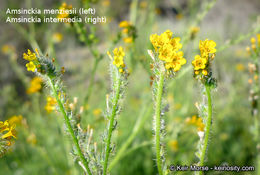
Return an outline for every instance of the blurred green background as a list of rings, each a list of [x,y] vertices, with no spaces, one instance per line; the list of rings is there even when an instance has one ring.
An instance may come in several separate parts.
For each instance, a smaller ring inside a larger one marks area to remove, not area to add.
[[[169,80],[165,95],[165,104],[169,104],[169,110],[165,116],[167,134],[164,140],[166,152],[166,165],[175,164],[189,165],[197,162],[196,154],[198,138],[196,125],[187,123],[188,118],[199,115],[194,103],[202,100],[199,83],[193,79],[193,74],[190,65],[195,55],[199,52],[198,48],[199,40],[212,39],[217,43],[217,52],[214,62],[214,75],[218,81],[218,86],[213,95],[213,125],[208,152],[208,160],[206,164],[210,166],[227,164],[241,166],[246,165],[251,166],[255,165],[256,154],[255,143],[253,139],[252,127],[254,123],[251,113],[249,98],[249,91],[247,63],[251,61],[245,49],[250,43],[250,38],[253,34],[245,35],[256,29],[257,25],[256,21],[260,11],[260,0],[221,0],[215,1],[203,0],[199,1],[193,0],[140,0],[93,0],[73,1],[65,1],[75,7],[82,7],[86,3],[90,6],[96,8],[98,15],[107,17],[107,24],[86,24],[87,36],[95,35],[97,39],[93,46],[99,53],[105,53],[109,49],[121,30],[117,25],[124,20],[131,20],[132,24],[136,27],[137,37],[133,43],[124,43],[121,39],[117,45],[122,45],[127,51],[126,61],[130,71],[129,83],[122,111],[118,119],[118,129],[114,134],[112,142],[116,144],[115,153],[111,160],[133,132],[136,121],[145,118],[142,126],[129,145],[120,160],[112,169],[111,174],[126,175],[132,175],[157,174],[154,151],[152,125],[153,115],[150,61],[147,50],[152,48],[149,39],[150,34],[163,32],[167,29],[173,30],[174,35],[182,38],[181,42],[185,42],[183,48],[187,63],[174,79]],[[0,121],[5,120],[15,115],[22,115],[23,119],[17,126],[17,133],[18,137],[8,153],[0,159],[0,174],[9,175],[82,174],[81,169],[72,159],[70,154],[71,144],[68,136],[63,133],[63,120],[61,115],[55,112],[47,113],[45,108],[48,90],[44,88],[38,93],[27,94],[26,90],[33,75],[25,70],[25,62],[22,58],[23,53],[35,46],[35,40],[43,52],[55,57],[57,66],[64,66],[66,70],[63,79],[68,95],[71,99],[78,97],[78,106],[83,106],[86,112],[82,117],[82,128],[86,129],[88,125],[95,130],[93,139],[98,145],[106,124],[103,115],[106,105],[106,96],[110,91],[109,58],[105,55],[97,67],[93,82],[93,88],[87,104],[84,104],[84,98],[90,85],[93,67],[95,63],[95,59],[91,53],[89,47],[80,42],[75,31],[67,24],[15,24],[5,23],[5,12],[7,8],[35,7],[42,8],[57,8],[64,2],[57,0],[36,1],[24,0],[1,0],[0,43],[2,50],[0,54]],[[191,27],[198,27],[201,29],[191,37]],[[233,174],[226,172],[209,172],[205,174]],[[7,45],[13,52],[7,54],[4,49]],[[191,174],[191,172],[178,172],[178,174]],[[243,172],[242,174],[254,174],[254,172]],[[233,44],[226,41],[238,41]]]

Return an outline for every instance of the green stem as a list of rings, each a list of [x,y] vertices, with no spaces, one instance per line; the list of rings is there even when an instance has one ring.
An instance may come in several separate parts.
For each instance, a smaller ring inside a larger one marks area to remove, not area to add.
[[[211,94],[211,90],[210,86],[206,85],[205,84],[207,98],[208,100],[208,113],[206,125],[205,135],[204,142],[201,155],[200,160],[199,166],[200,164],[200,166],[204,166],[204,164],[206,153],[208,147],[209,137],[211,127],[212,117],[212,107]],[[201,170],[199,174],[203,174],[203,170],[202,172]]]
[[[138,7],[138,0],[132,0],[130,8],[131,13],[130,11],[130,20],[134,26],[136,22],[137,11]]]
[[[157,166],[159,174],[160,175],[164,174],[163,173],[162,168],[161,151],[161,147],[160,143],[161,131],[160,133],[161,127],[161,110],[162,96],[163,92],[164,78],[164,72],[161,72],[160,74],[158,87],[157,90],[156,101],[155,118],[155,136],[156,156]]]
[[[146,111],[145,115],[144,112],[145,110],[141,112],[141,115],[139,116],[134,128],[131,134],[126,141],[119,150],[118,152],[114,158],[111,162],[108,168],[110,170],[115,166],[120,159],[126,155],[126,150],[136,137],[138,133],[145,123],[147,119],[150,115],[152,111],[152,107],[149,107]]]
[[[115,87],[116,91],[116,94],[113,100],[113,102],[112,115],[111,113],[109,124],[108,137],[106,141],[106,148],[105,159],[103,168],[105,169],[103,171],[104,175],[108,174],[107,173],[107,167],[110,151],[110,146],[112,134],[112,132],[114,128],[114,120],[115,118],[118,105],[119,97],[120,93],[121,79],[120,77],[117,77],[116,88]]]
[[[87,171],[89,175],[93,175],[92,174],[89,168],[88,163],[83,154],[79,145],[79,142],[75,134],[71,125],[70,120],[66,112],[65,111],[64,107],[58,96],[57,91],[54,84],[53,80],[50,77],[49,79],[50,85],[56,99],[61,112],[63,114],[65,121],[65,123],[71,136],[77,151],[80,158]]]

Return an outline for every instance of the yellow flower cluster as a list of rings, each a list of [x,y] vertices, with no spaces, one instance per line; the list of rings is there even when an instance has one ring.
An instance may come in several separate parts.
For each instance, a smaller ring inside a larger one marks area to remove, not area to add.
[[[204,131],[205,126],[203,122],[201,117],[198,117],[195,115],[193,116],[190,118],[190,117],[186,119],[186,123],[192,125],[196,126],[198,131]]]
[[[207,74],[208,76],[208,72],[209,58],[214,59],[214,58],[216,51],[215,46],[216,48],[216,43],[212,40],[205,39],[207,40],[203,41],[200,41],[199,45],[200,53],[202,55],[196,55],[194,61],[193,59],[192,64],[194,67],[194,71],[195,75],[197,75],[201,73],[206,76]]]
[[[48,98],[47,96],[47,102],[45,106],[45,110],[49,113],[50,113],[55,110],[57,102],[58,101],[54,98],[49,96]]]
[[[187,59],[183,58],[183,52],[178,50],[182,48],[182,44],[180,44],[180,38],[178,37],[172,38],[172,34],[173,34],[170,30],[166,30],[165,32],[160,35],[154,34],[153,33],[150,37],[150,40],[156,52],[158,52],[159,56],[158,54],[159,59],[163,61],[166,69],[169,70],[174,70],[175,72],[179,71],[182,65],[186,64],[186,60]]]
[[[113,64],[116,65],[117,68],[119,68],[119,72],[122,73],[123,73],[125,68],[124,59],[125,53],[122,47],[120,46],[119,48],[115,48],[113,51],[114,57],[112,57],[109,51],[107,53],[111,60],[113,60]]]
[[[65,12],[63,13],[61,13],[57,15],[58,20],[59,19],[68,18],[69,17],[69,13],[64,13],[66,12],[66,10],[72,9],[72,5],[67,5],[66,3],[62,3],[62,4],[59,9],[59,10],[63,10]]]
[[[36,50],[35,48],[36,53],[30,51],[29,48],[26,54],[25,52],[23,55],[23,58],[28,61],[30,62],[26,64],[27,70],[28,71],[30,71],[35,72],[36,68],[35,62],[37,61],[36,52],[37,54],[38,52],[37,48]]]
[[[257,39],[254,37],[253,37],[250,39],[251,43],[251,48],[250,50],[250,47],[247,47],[246,49],[249,54],[251,54],[251,50],[251,49],[256,53],[256,55],[259,51],[260,52],[259,48],[260,50],[260,34],[257,34]]]
[[[119,23],[119,27],[122,28],[123,40],[126,43],[132,43],[136,37],[136,31],[134,26],[128,21],[122,21]]]
[[[16,138],[16,134],[15,127],[16,125],[14,123],[10,123],[7,119],[6,121],[2,122],[4,121],[0,121],[0,142],[6,142],[6,145],[9,146],[11,145],[11,142],[10,141],[12,137],[15,138]]]
[[[41,90],[43,81],[41,77],[34,77],[31,81],[30,83],[30,87],[28,88],[26,92],[28,93],[26,94],[30,94],[38,92]]]

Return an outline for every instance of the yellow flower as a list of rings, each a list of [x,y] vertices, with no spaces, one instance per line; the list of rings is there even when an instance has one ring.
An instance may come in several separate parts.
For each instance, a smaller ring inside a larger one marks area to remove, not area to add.
[[[255,44],[256,40],[253,36],[250,40],[251,42],[251,44]]]
[[[165,32],[160,35],[154,34],[150,35],[150,40],[156,52],[159,52],[159,56],[158,56],[160,60],[164,61],[165,68],[169,70],[174,70],[175,72],[179,71],[182,65],[186,64],[186,60],[187,59],[183,58],[183,52],[178,50],[182,48],[182,44],[180,44],[180,38],[178,37],[172,38],[173,33],[169,30],[166,30]]]
[[[211,54],[217,53],[216,52],[216,48],[215,50],[216,44],[213,40],[209,40],[207,39],[204,41],[200,41],[199,46],[200,51],[202,56],[208,58],[208,54],[212,53]]]
[[[59,10],[63,10],[65,12],[60,14],[59,15],[58,13],[57,18],[61,19],[64,18],[68,18],[69,17],[69,13],[66,12],[66,10],[72,9],[72,6],[70,5],[65,4],[67,3],[63,3],[59,9]]]
[[[178,151],[178,141],[176,140],[171,140],[171,142],[170,140],[168,144],[172,151],[174,151],[174,152]]]
[[[140,8],[146,9],[144,8],[146,8],[148,4],[147,1],[141,1],[140,4]]]
[[[200,70],[205,69],[207,63],[207,59],[203,58],[199,55],[196,55],[195,58],[196,59],[192,61],[192,64],[194,67],[195,72],[196,70]]]
[[[13,124],[16,122],[14,121],[9,122],[9,120],[7,120],[3,122],[1,121],[0,120],[0,157],[3,152],[1,152],[2,151],[3,151],[1,147],[6,146],[11,146],[11,143],[13,142],[9,141],[13,138],[16,138],[16,134],[15,127],[17,125]]]
[[[253,51],[256,51],[256,45],[255,44],[251,44],[253,45],[251,46]]]
[[[31,61],[30,62],[26,64],[27,70],[28,71],[36,72],[35,71],[36,67],[34,63]]]
[[[124,28],[122,31],[122,33],[126,34],[130,31],[129,30],[128,28]]]
[[[197,34],[200,30],[200,28],[195,26],[196,27],[191,27],[190,30],[192,34]]]
[[[113,64],[117,66],[118,67],[124,67],[124,63],[123,59],[125,55],[125,53],[122,47],[120,46],[119,48],[115,48],[113,51],[114,55]]]
[[[1,50],[3,54],[7,54],[6,55],[15,50],[13,46],[6,44],[2,46]]]
[[[97,117],[98,116],[102,113],[102,110],[99,108],[93,110],[93,114]]]
[[[205,126],[202,120],[202,118],[198,118],[196,124],[198,132],[199,131],[204,131]]]
[[[113,64],[117,66],[118,67],[119,67],[124,64],[123,59],[123,57],[115,56],[114,59]]]
[[[206,70],[202,70],[202,74],[206,76],[207,74],[208,76],[208,71]]]
[[[156,52],[157,52],[157,49],[163,46],[163,43],[160,36],[156,34],[152,34],[151,36],[150,34],[150,40]]]
[[[32,61],[36,60],[36,55],[33,51],[32,53],[28,48],[27,54],[25,53],[23,54],[23,58],[28,61]]]
[[[123,41],[126,43],[132,43],[133,42],[133,38],[131,37],[125,37],[127,38],[123,38]]]
[[[131,24],[129,21],[122,21],[119,23],[119,27],[122,28],[126,28],[132,25]]]
[[[102,3],[102,5],[108,7],[106,6],[110,6],[110,0],[104,0]]]
[[[38,92],[41,90],[43,81],[41,77],[35,77],[31,80],[30,85],[30,86],[27,90],[27,94],[30,94]]]
[[[246,50],[248,54],[252,53],[250,51],[250,47],[248,46],[247,48],[246,46]]]
[[[3,131],[8,131],[9,129],[9,121],[7,120],[4,122],[0,121],[0,133],[5,132]]]
[[[53,39],[54,43],[60,43],[63,39],[63,35],[61,33],[57,32],[53,34]]]
[[[123,57],[125,56],[125,53],[122,47],[121,46],[118,48],[116,48],[113,50],[114,56]]]
[[[47,96],[47,102],[45,108],[45,110],[49,113],[55,110],[57,102],[55,98],[49,96],[48,98]]]
[[[193,115],[192,118],[188,118],[186,119],[186,123],[192,125],[196,126],[198,131],[204,131],[205,126],[202,120],[202,118],[198,117],[195,115]]]
[[[260,48],[260,32],[259,34],[257,34],[258,45]]]
[[[245,68],[243,64],[240,63],[236,65],[236,70],[239,71],[243,71]]]
[[[10,139],[11,137],[16,138],[16,133],[14,129],[15,129],[15,125],[11,125],[8,130],[9,131],[0,137],[3,139]]]
[[[23,118],[22,115],[18,115],[18,116],[15,115],[13,116],[12,117],[8,119],[10,125],[17,124],[21,124]]]

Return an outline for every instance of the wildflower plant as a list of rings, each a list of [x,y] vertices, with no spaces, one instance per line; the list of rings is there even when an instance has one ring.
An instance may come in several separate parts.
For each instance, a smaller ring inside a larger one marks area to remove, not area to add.
[[[181,68],[185,63],[186,65],[186,60],[183,56],[183,52],[181,51],[182,45],[179,37],[172,37],[173,33],[169,30],[167,30],[160,35],[154,34],[150,35],[150,40],[154,48],[154,52],[150,50],[148,52],[151,57],[153,61],[152,67],[154,75],[153,88],[153,94],[155,111],[154,118],[155,143],[156,153],[156,161],[159,175],[163,175],[166,170],[164,154],[164,148],[162,140],[165,134],[164,127],[164,123],[163,117],[167,109],[163,107],[163,96],[165,85],[165,80],[174,76]]]
[[[85,138],[87,133],[83,134],[80,129],[78,129],[79,124],[75,117],[76,115],[68,108],[66,104],[67,100],[62,84],[61,77],[64,71],[63,69],[57,70],[53,63],[56,59],[51,59],[46,56],[39,54],[37,49],[33,52],[28,49],[28,53],[24,53],[23,58],[30,62],[26,64],[27,70],[36,73],[36,75],[42,78],[47,86],[51,89],[50,93],[53,98],[50,97],[51,100],[49,100],[45,108],[49,111],[54,109],[54,108],[58,111],[62,113],[66,126],[65,130],[69,133],[72,138],[74,145],[72,152],[72,155],[74,155],[75,160],[79,163],[88,174],[92,174],[89,167],[89,156],[91,155],[86,152],[86,147],[82,144],[86,142],[80,141]],[[57,105],[55,107],[54,101]]]
[[[63,87],[61,77],[64,72],[64,68],[57,70],[53,63],[56,59],[51,59],[46,56],[39,54],[36,48],[35,53],[29,50],[23,56],[25,60],[30,61],[26,65],[28,71],[34,72],[37,76],[41,78],[50,89],[50,96],[47,97],[47,103],[45,107],[47,112],[58,111],[63,115],[66,127],[65,131],[71,136],[74,146],[71,153],[73,155],[74,159],[83,169],[88,174],[107,174],[109,157],[113,150],[112,141],[112,132],[116,129],[117,123],[117,117],[121,110],[121,100],[123,99],[124,93],[127,83],[128,72],[124,61],[125,53],[122,47],[113,49],[113,58],[109,52],[108,53],[111,60],[110,70],[111,72],[112,90],[111,94],[107,96],[107,108],[105,116],[108,121],[108,127],[103,137],[105,148],[101,153],[98,152],[97,147],[97,143],[93,141],[93,130],[89,125],[86,132],[82,129],[80,123],[80,115],[83,111],[82,106],[78,113],[76,109],[77,99],[75,97],[73,103],[70,103]],[[28,68],[28,64],[34,65]]]
[[[213,40],[209,40],[207,39],[204,41],[200,41],[199,45],[200,55],[196,55],[194,61],[193,59],[192,63],[194,70],[194,78],[200,81],[202,85],[203,102],[200,104],[197,103],[197,107],[200,113],[200,117],[202,117],[203,123],[205,125],[205,129],[203,126],[203,130],[198,130],[198,134],[200,138],[196,155],[199,159],[199,166],[204,166],[204,163],[206,159],[206,153],[208,148],[210,132],[211,132],[212,118],[212,104],[211,93],[212,89],[216,88],[217,84],[216,80],[212,75],[212,62],[215,56],[216,50],[216,44]],[[198,173],[202,174],[202,171],[198,172]]]
[[[117,125],[117,117],[119,114],[121,110],[121,102],[124,96],[124,94],[127,84],[128,71],[126,65],[124,61],[125,53],[122,47],[118,47],[120,48],[115,48],[113,51],[113,57],[109,51],[107,53],[110,59],[110,72],[112,84],[111,88],[112,90],[111,94],[107,96],[107,108],[105,116],[108,121],[108,126],[107,130],[104,135],[105,149],[104,161],[103,166],[103,174],[105,175],[107,174],[108,164],[109,159],[110,155],[113,151],[114,150],[112,145],[111,144],[112,134],[115,129],[116,129]]]
[[[256,145],[256,152],[257,150],[256,157],[256,165],[257,173],[260,174],[260,169],[259,171],[260,165],[260,141],[259,137],[260,129],[259,121],[260,123],[259,112],[259,106],[260,84],[259,74],[260,48],[260,34],[257,34],[257,39],[254,37],[251,38],[251,48],[247,46],[247,52],[249,53],[250,57],[250,61],[248,64],[248,68],[250,77],[248,81],[250,86],[249,98],[251,105],[251,114],[254,119],[254,128],[253,130],[254,138]]]

